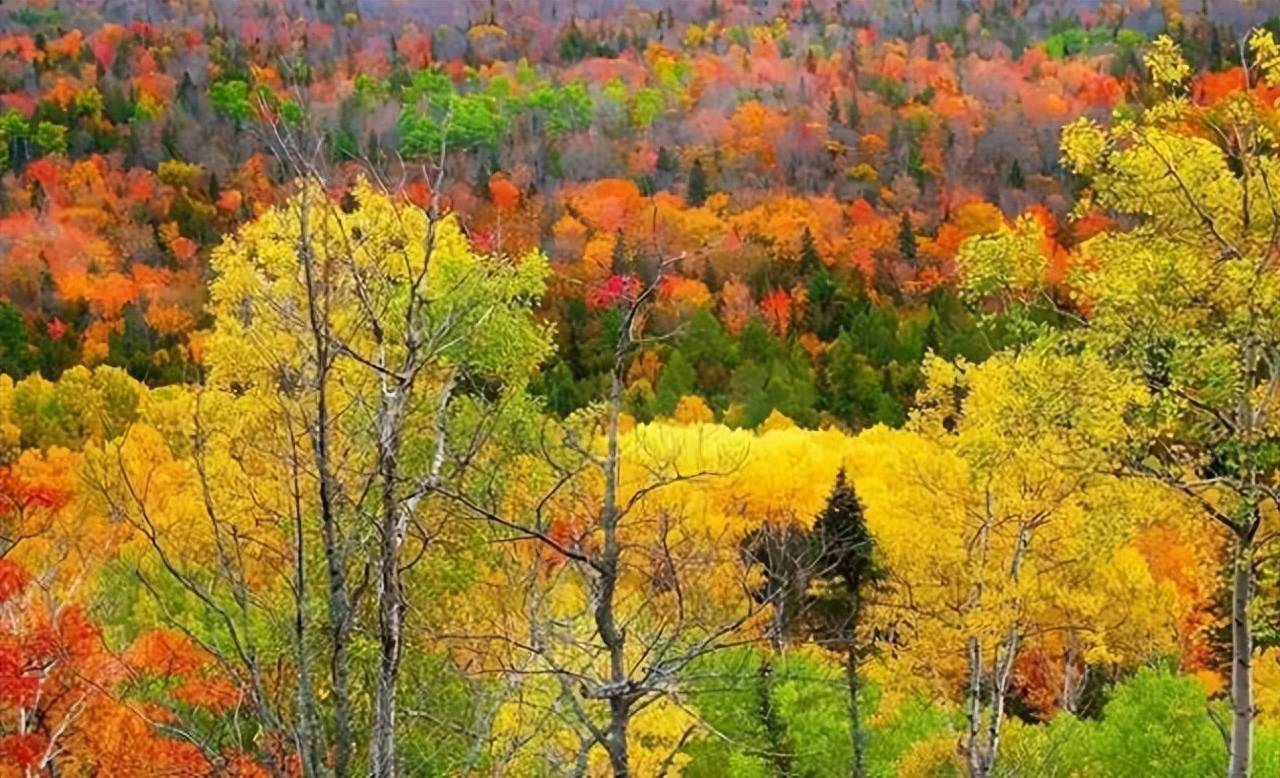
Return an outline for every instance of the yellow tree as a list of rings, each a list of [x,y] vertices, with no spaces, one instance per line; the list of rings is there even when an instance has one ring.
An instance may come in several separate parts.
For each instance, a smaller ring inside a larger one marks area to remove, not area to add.
[[[676,700],[686,669],[700,657],[721,647],[753,613],[754,609],[736,610],[712,593],[741,579],[715,562],[727,557],[736,562],[736,547],[717,542],[705,528],[691,529],[688,504],[672,498],[684,486],[733,472],[738,460],[715,445],[676,433],[680,430],[700,435],[707,427],[668,428],[666,432],[625,434],[630,422],[622,412],[624,384],[634,354],[645,341],[644,326],[667,269],[678,259],[660,259],[647,283],[637,284],[618,299],[619,323],[608,392],[602,402],[546,435],[530,450],[513,449],[513,455],[525,468],[516,495],[490,489],[444,491],[471,515],[492,524],[506,542],[531,542],[537,553],[520,566],[528,595],[511,599],[521,612],[510,618],[526,638],[500,641],[524,655],[520,663],[506,661],[506,666],[549,679],[559,688],[554,697],[577,736],[576,761],[584,772],[594,751],[601,749],[614,776],[629,776],[636,767],[630,730],[642,711]]]
[[[1254,710],[1251,667],[1254,650],[1250,611],[1258,547],[1274,535],[1267,518],[1280,506],[1275,481],[1280,460],[1280,420],[1274,410],[1280,383],[1280,278],[1275,261],[1280,245],[1280,155],[1277,151],[1278,113],[1272,88],[1280,83],[1280,47],[1270,33],[1258,30],[1248,38],[1244,85],[1222,94],[1193,99],[1188,81],[1192,70],[1170,38],[1160,37],[1145,57],[1154,101],[1132,118],[1118,120],[1108,129],[1083,119],[1065,128],[1061,145],[1066,164],[1087,183],[1080,205],[1118,213],[1120,226],[1085,241],[1074,261],[1074,329],[1065,339],[1142,386],[1145,395],[1130,402],[1128,435],[1113,448],[1116,466],[1129,474],[1161,485],[1198,507],[1204,518],[1233,538],[1232,571],[1230,777],[1250,775]],[[972,292],[1019,307],[1046,302],[1042,258],[1028,247],[1027,224],[969,243],[961,258]]]
[[[531,315],[548,269],[540,254],[517,259],[474,254],[453,217],[422,209],[363,182],[335,196],[307,176],[291,199],[247,225],[214,253],[210,308],[215,323],[205,339],[206,385],[178,392],[160,416],[110,444],[96,476],[100,493],[144,535],[163,573],[212,613],[234,665],[253,684],[263,660],[243,647],[255,632],[239,625],[266,621],[288,626],[290,651],[284,658],[295,662],[298,715],[288,722],[264,704],[259,713],[299,748],[304,774],[324,774],[331,742],[333,773],[346,775],[367,731],[371,775],[394,776],[399,769],[397,699],[410,593],[404,581],[443,533],[439,492],[486,456],[490,435],[510,433],[537,411],[524,389],[534,367],[550,349],[546,330]],[[353,683],[373,678],[370,726],[356,726]],[[357,665],[351,648],[358,631],[374,636],[378,650],[362,654],[372,667]],[[274,574],[264,577],[249,564],[251,549],[270,550]],[[157,494],[143,486],[167,483],[187,499],[153,506]],[[199,531],[184,539],[162,530],[178,514]],[[316,689],[309,666],[325,661],[329,683]],[[315,635],[310,610],[318,605],[325,609],[325,635]],[[141,440],[151,440],[156,450],[131,453]],[[367,588],[375,595],[372,608],[359,600]],[[160,478],[162,465],[177,474]]]
[[[905,432],[874,429],[860,435],[848,465],[890,577],[890,590],[877,610],[882,629],[904,649],[885,661],[904,668],[898,676],[930,679],[938,691],[963,698],[966,723],[962,746],[971,776],[993,775],[1017,661],[1024,650],[1056,651],[1067,666],[1132,664],[1174,644],[1172,598],[1154,581],[1141,555],[1129,544],[1147,505],[1107,472],[1106,452],[1093,441],[1124,435],[1122,409],[1140,390],[1088,359],[1042,353],[995,357],[979,366],[929,361],[920,407]]]

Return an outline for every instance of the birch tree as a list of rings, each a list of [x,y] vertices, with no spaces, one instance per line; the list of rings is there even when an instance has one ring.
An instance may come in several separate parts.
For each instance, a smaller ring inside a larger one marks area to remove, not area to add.
[[[1275,263],[1280,244],[1280,158],[1276,144],[1277,111],[1271,89],[1280,83],[1280,47],[1269,32],[1257,30],[1242,45],[1243,83],[1223,93],[1194,97],[1190,88],[1191,67],[1168,36],[1155,40],[1145,60],[1152,100],[1136,114],[1105,127],[1082,119],[1063,129],[1063,162],[1087,184],[1078,207],[1117,214],[1117,226],[1080,245],[1067,283],[1069,297],[1052,293],[1045,281],[1043,257],[1028,248],[1026,224],[971,242],[961,254],[971,292],[985,298],[1000,298],[1006,306],[1065,308],[1077,326],[1061,339],[1143,386],[1128,408],[1129,434],[1112,449],[1117,472],[1160,485],[1195,507],[1206,521],[1205,533],[1224,532],[1231,538],[1231,722],[1221,722],[1230,751],[1226,772],[1232,778],[1250,776],[1255,707],[1252,676],[1254,591],[1259,550],[1276,534],[1267,518],[1280,505],[1274,481],[1280,462],[1275,398],[1280,385],[1280,279]]]

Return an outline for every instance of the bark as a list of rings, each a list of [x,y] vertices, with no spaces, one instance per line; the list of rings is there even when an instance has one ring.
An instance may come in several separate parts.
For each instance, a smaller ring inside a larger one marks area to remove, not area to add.
[[[329,509],[322,508],[322,531],[328,587],[328,617],[332,646],[330,661],[330,669],[334,706],[335,739],[334,746],[334,774],[340,778],[349,774],[354,742],[351,721],[350,688],[350,659],[348,649],[352,611],[346,583],[345,558],[335,518]]]
[[[402,649],[402,600],[398,567],[398,543],[389,537],[384,536],[379,576],[379,621],[380,665],[375,699],[373,728],[370,735],[371,775],[381,778],[395,778],[397,767],[395,743],[398,675]]]
[[[339,778],[348,775],[354,743],[351,721],[349,644],[352,610],[346,577],[346,553],[336,513],[336,490],[330,458],[329,435],[331,423],[327,392],[333,345],[330,339],[327,278],[328,268],[324,267],[325,279],[318,279],[310,238],[308,207],[304,198],[300,213],[300,235],[298,247],[307,287],[308,322],[314,350],[316,406],[316,417],[309,427],[315,464],[318,476],[323,551],[325,557],[328,594],[328,626],[332,642],[330,669],[334,708],[335,741],[334,746],[334,774]]]
[[[374,717],[370,740],[371,775],[380,778],[394,778],[397,772],[395,741],[396,725],[396,695],[402,648],[403,614],[403,598],[399,554],[403,539],[402,509],[397,494],[402,412],[405,394],[400,390],[384,391],[381,417],[379,421],[379,468],[383,491],[377,592],[378,596],[380,659],[378,680],[374,704]]]
[[[865,755],[867,738],[862,726],[858,696],[861,688],[861,682],[858,649],[858,634],[861,611],[860,596],[855,589],[853,611],[846,650],[846,677],[849,696],[849,705],[853,753],[852,778],[864,778],[866,774],[866,762]]]
[[[1239,538],[1233,557],[1231,702],[1232,724],[1230,743],[1229,778],[1248,778],[1252,770],[1252,745],[1254,712],[1252,678],[1252,661],[1253,645],[1252,630],[1248,609],[1252,594],[1252,544],[1248,538]]]
[[[606,745],[613,774],[618,778],[629,776],[629,760],[627,738],[632,702],[628,693],[628,677],[625,658],[625,635],[616,624],[614,608],[621,550],[618,534],[620,512],[618,502],[619,454],[619,428],[622,399],[622,369],[627,333],[624,334],[615,362],[609,400],[607,426],[607,453],[605,463],[605,489],[603,497],[602,524],[604,547],[600,558],[594,616],[597,630],[608,652],[610,661],[609,692],[610,717]]]
[[[766,756],[776,778],[788,778],[793,775],[791,748],[788,742],[784,724],[779,718],[774,700],[772,655],[767,655],[762,658],[761,664],[757,672],[757,685],[760,698],[760,713],[761,723],[765,733],[768,752]]]
[[[981,778],[986,775],[983,754],[980,750],[979,738],[982,706],[981,688],[982,670],[981,645],[976,637],[971,637],[968,642],[967,650],[970,679],[966,716],[967,721],[966,746],[970,775],[974,778]]]
[[[999,753],[1006,700],[1012,679],[1014,665],[1022,637],[1016,621],[995,647],[995,658],[991,669],[990,690],[990,712],[983,737],[982,717],[983,707],[982,682],[985,672],[980,641],[977,637],[970,637],[968,648],[970,677],[966,747],[970,775],[974,778],[987,778],[992,775]],[[1019,530],[1009,569],[1009,581],[1017,582],[1034,531],[1031,525],[1023,525]]]
[[[296,447],[292,461],[294,477],[294,561],[295,571],[294,592],[295,604],[293,630],[294,649],[298,666],[298,703],[299,707],[298,746],[302,771],[304,778],[323,775],[324,743],[309,658],[306,649],[306,623],[307,581],[305,561],[305,537],[300,493],[297,489],[299,466]]]

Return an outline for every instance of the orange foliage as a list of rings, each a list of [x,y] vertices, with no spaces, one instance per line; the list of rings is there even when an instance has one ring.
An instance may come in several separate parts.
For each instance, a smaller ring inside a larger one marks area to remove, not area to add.
[[[494,176],[489,179],[489,191],[495,205],[500,212],[511,212],[519,202],[520,196],[520,191],[510,180],[505,177]]]
[[[760,305],[760,309],[766,321],[772,330],[780,337],[785,337],[789,332],[792,312],[791,305],[791,297],[786,290],[776,290],[765,296]]]
[[[176,774],[197,776],[210,774],[212,768],[194,745],[164,738],[130,706],[120,700],[118,689],[126,677],[126,666],[106,651],[98,628],[78,605],[55,602],[40,589],[29,584],[30,576],[13,562],[0,558],[0,684],[0,777],[19,776],[25,770],[63,774],[69,769],[102,775]]]

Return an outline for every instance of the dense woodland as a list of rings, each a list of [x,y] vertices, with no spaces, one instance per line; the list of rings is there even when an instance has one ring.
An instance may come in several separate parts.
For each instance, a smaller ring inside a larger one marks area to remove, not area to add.
[[[421,0],[22,0],[0,4],[0,777],[325,776],[943,777],[1280,776],[1280,183],[1280,6],[1266,0]]]

